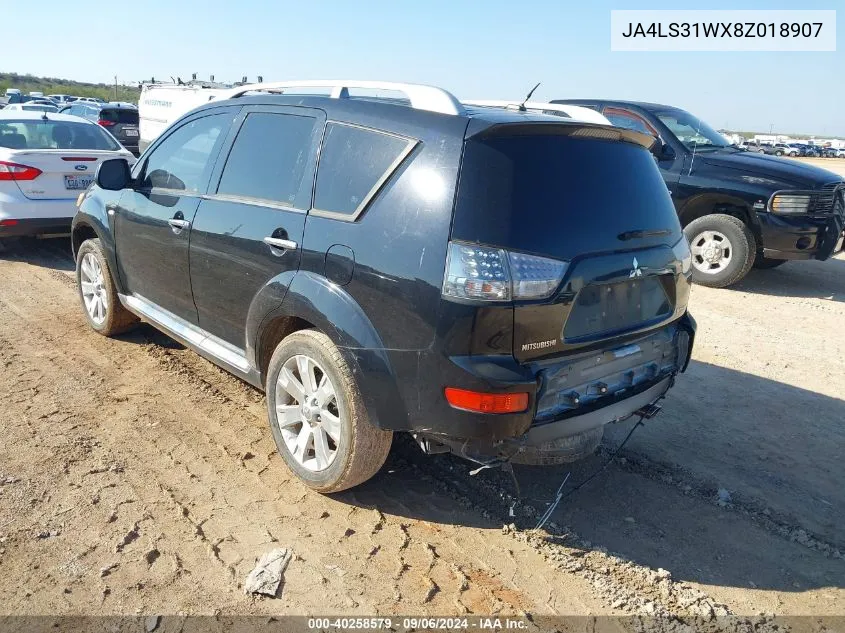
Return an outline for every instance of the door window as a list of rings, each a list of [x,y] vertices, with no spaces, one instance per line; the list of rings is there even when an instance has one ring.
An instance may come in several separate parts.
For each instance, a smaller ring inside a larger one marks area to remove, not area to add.
[[[305,174],[311,152],[311,142],[316,121],[313,117],[288,114],[255,112],[248,114],[239,131],[225,165],[217,191],[218,194],[277,202],[287,206],[294,206]]]
[[[159,188],[193,192],[204,190],[211,168],[222,138],[221,134],[227,129],[232,119],[232,114],[221,113],[192,120],[178,128],[163,140],[152,152],[146,162],[141,187],[145,189]]]
[[[614,108],[607,108],[603,115],[615,126],[655,136],[657,136],[657,132],[643,119],[635,114],[626,110]]]

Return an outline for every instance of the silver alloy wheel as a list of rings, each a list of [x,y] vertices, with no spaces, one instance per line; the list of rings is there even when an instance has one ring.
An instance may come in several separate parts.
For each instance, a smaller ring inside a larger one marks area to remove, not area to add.
[[[315,472],[324,470],[330,466],[336,457],[341,439],[342,420],[335,390],[327,374],[315,360],[305,355],[296,355],[287,360],[280,371],[276,386],[275,397],[277,422],[286,447],[297,462],[305,468]]]
[[[699,271],[706,274],[716,274],[724,270],[729,264],[733,256],[733,248],[728,238],[722,233],[718,231],[706,230],[695,236],[690,242],[690,248],[692,255],[692,264]]]
[[[100,325],[105,321],[108,308],[108,297],[105,286],[103,271],[96,256],[89,252],[84,254],[80,266],[80,282],[83,300],[87,311],[91,319],[96,325]]]

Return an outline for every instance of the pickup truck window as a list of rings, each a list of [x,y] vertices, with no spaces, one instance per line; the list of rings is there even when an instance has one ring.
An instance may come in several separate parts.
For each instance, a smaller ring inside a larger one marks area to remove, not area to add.
[[[636,131],[654,136],[658,135],[656,131],[643,119],[632,112],[618,108],[608,107],[603,113],[606,118],[615,126]]]
[[[683,110],[673,108],[668,110],[658,111],[654,113],[660,120],[678,139],[686,147],[691,150],[695,147],[699,150],[703,148],[712,148],[727,147],[731,144],[720,134],[703,121]]]

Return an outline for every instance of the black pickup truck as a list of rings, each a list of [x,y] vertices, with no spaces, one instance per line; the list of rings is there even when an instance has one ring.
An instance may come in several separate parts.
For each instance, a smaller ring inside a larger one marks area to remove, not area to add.
[[[809,259],[825,260],[842,249],[845,222],[845,184],[842,177],[832,172],[795,161],[743,150],[733,145],[704,122],[682,109],[658,104],[622,101],[568,99],[551,101],[589,107],[599,111],[615,125],[653,135],[657,140],[654,151],[662,174],[671,194],[693,254],[693,280],[699,284],[714,287],[725,287],[737,283],[753,268],[772,268],[790,260]]]

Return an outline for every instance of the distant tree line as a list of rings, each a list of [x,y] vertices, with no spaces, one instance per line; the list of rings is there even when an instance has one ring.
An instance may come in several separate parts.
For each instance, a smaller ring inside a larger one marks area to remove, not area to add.
[[[140,92],[137,86],[118,85],[116,90],[114,85],[79,82],[65,79],[37,77],[29,74],[7,73],[0,73],[0,95],[4,94],[7,88],[17,88],[24,94],[34,91],[39,91],[46,95],[51,94],[68,94],[81,97],[95,97],[108,101],[120,101],[138,103]]]

